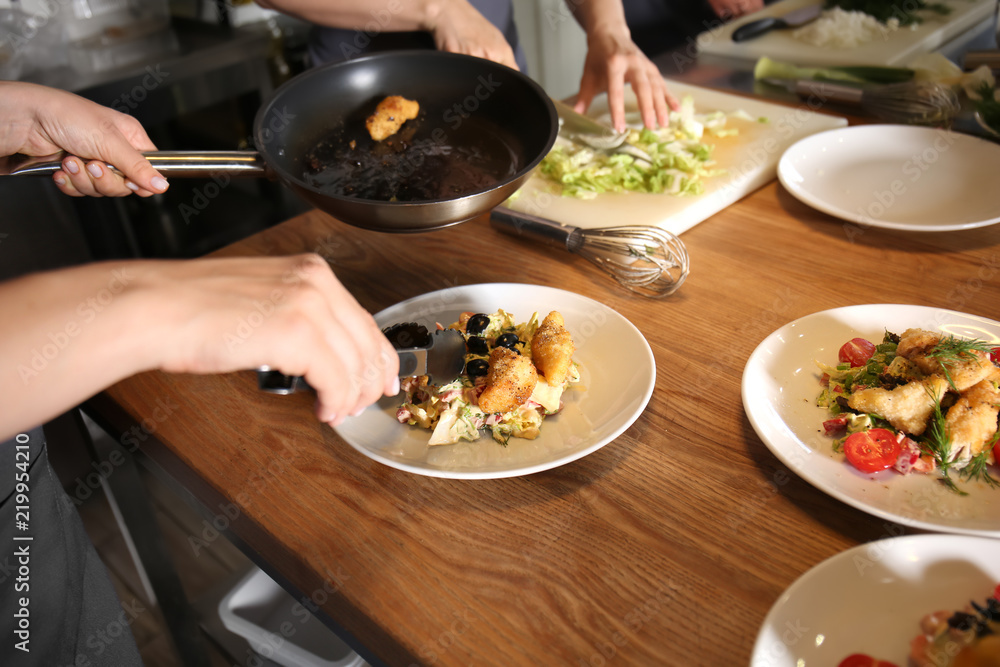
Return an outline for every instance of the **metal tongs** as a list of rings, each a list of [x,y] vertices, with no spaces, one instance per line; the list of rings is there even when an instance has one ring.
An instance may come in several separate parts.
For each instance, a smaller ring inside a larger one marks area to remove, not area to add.
[[[652,163],[652,158],[648,153],[626,141],[629,135],[628,131],[620,132],[592,118],[577,112],[570,106],[553,98],[552,101],[557,111],[560,121],[559,133],[566,139],[573,142],[601,152],[626,154],[638,159]]]
[[[425,326],[413,322],[392,325],[383,329],[383,333],[396,350],[399,358],[399,369],[398,376],[402,378],[423,375],[429,376],[439,383],[444,384],[458,377],[464,369],[465,353],[465,340],[459,332],[453,329],[436,330],[432,335]],[[265,392],[285,395],[312,389],[303,377],[286,375],[265,365],[257,369],[258,388]]]

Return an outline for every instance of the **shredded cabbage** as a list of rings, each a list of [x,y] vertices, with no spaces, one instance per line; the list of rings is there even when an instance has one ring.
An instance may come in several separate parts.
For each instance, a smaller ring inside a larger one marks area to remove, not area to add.
[[[704,190],[703,179],[725,172],[713,168],[712,146],[702,142],[704,136],[724,137],[738,134],[738,129],[726,126],[728,115],[722,112],[696,114],[692,97],[684,96],[679,111],[671,111],[669,126],[654,131],[647,128],[630,130],[626,143],[649,154],[650,162],[624,153],[605,154],[562,139],[541,162],[540,173],[560,186],[562,195],[586,199],[593,198],[604,192],[625,192],[665,193],[680,196],[700,195]]]

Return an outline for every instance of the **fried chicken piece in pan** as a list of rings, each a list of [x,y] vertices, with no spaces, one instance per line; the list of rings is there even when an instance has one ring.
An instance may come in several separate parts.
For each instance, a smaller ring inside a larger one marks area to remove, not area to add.
[[[419,103],[400,96],[395,95],[384,98],[377,106],[375,112],[366,121],[366,127],[372,139],[376,141],[381,141],[393,135],[398,131],[405,121],[416,118],[419,112]]]
[[[489,359],[489,369],[487,373],[485,387],[479,398],[479,406],[485,413],[493,414],[510,412],[526,401],[531,396],[538,379],[537,372],[530,359],[505,347],[496,347],[491,351]]]
[[[564,326],[564,319],[558,311],[553,311],[548,314],[534,334],[531,343],[531,354],[533,363],[549,385],[555,387],[561,386],[565,381],[572,362],[572,355],[575,349],[571,336]]]

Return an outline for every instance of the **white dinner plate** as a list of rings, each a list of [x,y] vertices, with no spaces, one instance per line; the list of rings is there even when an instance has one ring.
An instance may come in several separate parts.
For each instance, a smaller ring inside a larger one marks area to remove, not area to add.
[[[492,313],[502,308],[513,315],[518,322],[526,322],[535,311],[543,319],[552,309],[561,312],[576,347],[573,359],[580,365],[581,383],[563,394],[564,409],[543,421],[540,435],[534,440],[512,438],[504,447],[485,434],[476,441],[431,447],[427,445],[431,431],[399,423],[394,416],[403,396],[384,398],[359,416],[348,419],[336,431],[355,449],[374,460],[416,474],[449,478],[482,479],[518,476],[550,469],[584,457],[615,439],[635,421],[647,405],[655,383],[655,361],[646,339],[628,320],[607,306],[581,295],[554,288],[524,284],[483,284],[451,288],[416,297],[381,311],[374,317],[381,328],[394,323],[414,321],[433,329],[437,322],[445,326],[457,321],[462,312]]]
[[[867,475],[846,464],[843,455],[832,452],[832,439],[823,434],[822,421],[830,417],[827,411],[816,406],[821,373],[815,361],[836,365],[839,348],[855,336],[879,343],[886,330],[899,334],[909,328],[921,328],[967,338],[976,338],[1000,345],[1000,322],[948,310],[917,306],[880,304],[845,307],[819,312],[794,321],[776,330],[758,346],[747,361],[742,378],[743,406],[754,429],[769,449],[795,473],[819,489],[844,502],[873,515],[905,525],[930,530],[1000,537],[1000,490],[981,482],[967,482],[951,474],[967,497],[949,490],[931,476],[918,474],[902,475],[890,470]]]
[[[779,597],[766,617],[757,637],[750,663],[751,667],[832,667],[851,654],[861,653],[902,666],[906,665],[911,641],[919,632],[919,621],[927,614],[941,610],[962,610],[972,601],[982,605],[1000,581],[1000,541],[980,537],[948,535],[911,535],[880,540],[854,547],[820,563],[801,576]]]
[[[986,226],[1000,221],[1000,202],[996,195],[996,174],[1000,173],[1000,145],[981,138],[946,130],[902,125],[863,125],[831,130],[813,135],[794,143],[781,157],[778,167],[778,179],[798,200],[825,213],[865,226],[912,231],[952,231]]]

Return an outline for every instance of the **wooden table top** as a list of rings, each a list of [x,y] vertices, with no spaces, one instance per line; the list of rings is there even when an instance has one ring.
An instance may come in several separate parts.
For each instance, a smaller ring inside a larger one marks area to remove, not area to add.
[[[224,255],[274,255],[313,250],[323,255],[364,307],[374,312],[408,298],[455,285],[523,281],[585,294],[620,312],[640,330],[653,349],[657,366],[655,391],[644,413],[618,439],[576,462],[534,475],[494,480],[450,480],[408,474],[366,458],[313,418],[310,395],[274,396],[258,392],[252,373],[199,377],[146,373],[119,383],[90,405],[122,432],[140,423],[153,432],[141,449],[199,498],[270,573],[319,604],[325,614],[387,665],[747,665],[761,622],[782,591],[812,566],[856,544],[909,531],[840,502],[796,476],[771,453],[752,428],[741,403],[741,374],[751,351],[775,329],[802,316],[835,307],[869,303],[903,303],[953,309],[1000,320],[999,247],[996,228],[933,234],[894,232],[848,224],[806,207],[773,182],[683,234],[693,262],[689,279],[674,296],[655,301],[626,292],[583,258],[504,235],[482,219],[421,235],[388,235],[351,228],[319,212],[307,213],[224,249]]]

